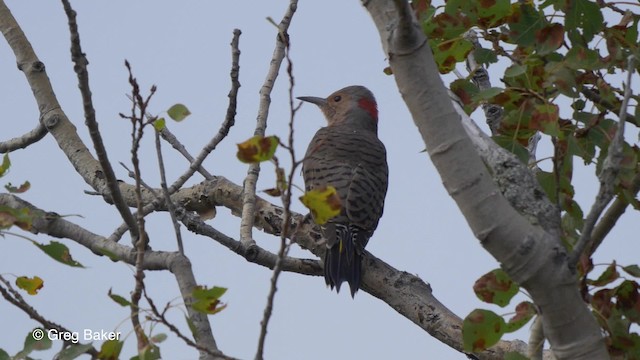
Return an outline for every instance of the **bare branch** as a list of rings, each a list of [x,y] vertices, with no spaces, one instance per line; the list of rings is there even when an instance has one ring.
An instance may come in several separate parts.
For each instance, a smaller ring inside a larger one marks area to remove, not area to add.
[[[593,229],[591,243],[587,251],[588,256],[592,255],[600,245],[604,239],[614,226],[629,205],[628,201],[620,198],[617,198],[611,205],[603,215],[598,223]],[[631,187],[629,190],[631,194],[636,195],[640,190],[640,168],[638,173],[637,173],[632,182]]]
[[[37,142],[43,138],[48,133],[46,127],[42,123],[38,123],[36,127],[27,133],[15,138],[5,141],[0,141],[0,153],[7,153],[16,150],[25,148],[32,144]]]
[[[619,119],[622,119],[623,109],[624,109],[624,120],[637,126],[640,127],[640,121],[636,119],[636,117],[631,114],[627,113],[624,107],[617,108],[617,107],[601,97],[599,93],[595,90],[584,87],[581,92],[586,98],[590,100],[596,104],[601,106],[615,113],[619,113]]]
[[[238,80],[239,72],[239,59],[240,51],[238,46],[239,42],[240,30],[235,29],[233,39],[231,43],[232,49],[231,89],[229,93],[229,104],[227,109],[226,116],[217,133],[200,152],[196,159],[191,156],[187,150],[171,132],[166,127],[162,129],[161,136],[189,161],[190,165],[186,172],[177,179],[168,189],[168,193],[172,194],[182,187],[187,180],[192,176],[195,171],[200,172],[206,179],[210,179],[214,176],[201,166],[205,159],[229,133],[230,128],[234,125],[237,103],[237,97],[240,84]],[[164,198],[156,195],[156,199],[147,203],[143,209],[144,216],[156,210],[165,200]],[[127,224],[122,224],[110,237],[110,239],[116,241],[121,238],[128,228]]]
[[[291,167],[284,190],[278,179],[278,190],[283,191],[281,198],[283,203],[284,212],[283,217],[284,224],[289,224],[291,219],[291,212],[290,208],[293,185],[293,179],[300,163],[296,158],[294,144],[294,125],[295,115],[297,110],[294,106],[294,99],[293,92],[295,84],[295,79],[293,73],[293,64],[290,55],[290,43],[287,41],[285,50],[287,65],[287,73],[289,80],[289,106],[290,112],[288,142],[287,149],[290,155],[291,163]],[[280,237],[281,243],[276,262],[273,271],[270,288],[263,316],[255,360],[263,360],[264,346],[269,320],[271,318],[277,285],[278,278],[282,270],[282,264],[290,249],[290,244],[286,238],[290,238],[289,227],[284,227]],[[279,162],[275,158],[276,171],[280,170]],[[289,37],[285,31],[284,36]]]
[[[71,38],[71,51],[72,59],[75,65],[74,68],[78,78],[78,86],[82,95],[85,118],[85,123],[89,131],[98,159],[103,170],[105,179],[113,202],[125,222],[129,227],[133,239],[137,239],[139,235],[134,217],[122,198],[115,174],[111,165],[99,131],[98,125],[95,116],[95,112],[92,101],[87,68],[88,61],[85,55],[82,51],[76,20],[76,12],[72,9],[68,0],[62,0],[63,5],[67,16]]]
[[[13,195],[7,194],[0,194],[0,204],[15,209],[27,209],[31,215],[32,225],[31,231],[35,233],[43,233],[58,238],[65,238],[74,241],[101,256],[106,255],[114,261],[122,261],[135,267],[137,251],[130,246],[125,246],[93,233],[58,216],[54,216]],[[145,270],[170,270],[175,276],[190,319],[198,335],[196,343],[208,349],[211,354],[219,352],[207,316],[192,309],[190,305],[192,301],[192,291],[197,286],[189,259],[177,252],[170,252],[146,250],[140,266]],[[215,358],[201,352],[201,358],[206,359]]]
[[[614,197],[615,186],[621,163],[623,157],[624,135],[626,112],[631,95],[631,81],[634,70],[635,56],[631,55],[628,58],[627,79],[625,89],[624,96],[620,110],[618,127],[614,136],[608,148],[608,153],[599,176],[600,183],[600,187],[594,203],[590,211],[585,220],[581,235],[569,258],[569,263],[572,268],[576,267],[579,260],[586,248],[590,246],[592,241],[592,233],[596,223],[604,210]]]
[[[71,333],[71,331],[60,325],[46,319],[35,309],[26,302],[19,292],[14,289],[9,282],[0,274],[0,281],[6,288],[0,286],[0,293],[7,301],[20,309],[31,318],[43,325],[47,329],[55,329],[60,333]],[[97,357],[98,352],[92,345],[85,353],[92,355],[92,357]],[[66,346],[74,345],[73,341],[66,339],[62,339]]]
[[[181,339],[188,345],[208,354],[213,356],[218,359],[233,360],[236,358],[229,357],[220,352],[213,352],[206,348],[194,342],[182,333],[177,327],[167,320],[165,316],[166,308],[163,312],[159,312],[152,299],[147,293],[146,288],[143,288],[143,293],[145,298],[149,304],[152,312],[156,317],[156,319],[153,319],[163,324],[169,328],[171,332],[172,332]]]
[[[228,95],[229,101],[225,118],[219,129],[217,134],[207,143],[195,159],[191,158],[189,154],[180,143],[180,146],[185,150],[180,152],[189,160],[190,164],[189,169],[174,182],[169,189],[169,193],[173,193],[183,185],[196,171],[200,170],[205,178],[211,178],[211,175],[203,169],[201,170],[201,164],[206,158],[228,134],[230,129],[235,123],[235,118],[237,106],[237,97],[240,86],[239,77],[239,61],[240,57],[239,40],[241,33],[240,29],[234,29],[231,45],[232,51],[232,62],[230,74],[231,80],[231,88]],[[163,138],[166,140],[174,138],[165,127],[162,132]]]
[[[278,27],[278,33],[276,39],[276,43],[267,76],[260,91],[260,101],[256,127],[253,135],[264,136],[266,127],[271,100],[270,95],[278,75],[280,67],[285,55],[285,47],[289,40],[287,33],[291,20],[297,8],[297,0],[291,0],[286,12]],[[253,221],[256,197],[256,185],[260,170],[260,163],[250,164],[244,183],[243,207],[240,228],[240,241],[249,246],[255,243],[252,235]]]
[[[160,135],[157,131],[154,132],[155,138],[155,143],[159,169],[161,181],[160,183],[164,200],[168,210],[175,233],[178,246],[178,251],[184,255],[184,250],[182,238],[180,230],[180,226],[177,220],[176,215],[176,209],[175,204],[171,201],[170,194],[167,187],[165,170],[161,147]]]

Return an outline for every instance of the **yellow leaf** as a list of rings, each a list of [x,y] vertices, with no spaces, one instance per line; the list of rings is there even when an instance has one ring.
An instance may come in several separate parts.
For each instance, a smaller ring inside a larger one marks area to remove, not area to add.
[[[322,226],[330,219],[340,214],[341,210],[341,202],[336,190],[333,186],[327,186],[306,192],[300,199],[305,206],[310,210],[316,223]]]
[[[237,144],[238,148],[237,156],[239,160],[245,163],[253,163],[266,161],[272,159],[279,142],[279,138],[276,136],[271,136],[265,137],[257,135],[242,143]]]
[[[40,277],[36,276],[32,278],[24,277],[26,276],[21,276],[16,279],[16,285],[20,288],[26,291],[31,295],[36,295],[43,286],[43,281]]]

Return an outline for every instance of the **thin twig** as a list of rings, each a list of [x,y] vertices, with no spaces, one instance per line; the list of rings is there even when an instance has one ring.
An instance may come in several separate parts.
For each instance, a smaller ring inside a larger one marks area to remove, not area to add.
[[[181,339],[188,345],[201,351],[211,355],[217,358],[228,360],[233,360],[234,358],[228,356],[219,351],[212,350],[206,347],[196,343],[182,333],[177,327],[167,320],[165,314],[169,307],[169,303],[161,313],[155,305],[151,297],[146,293],[146,286],[143,289],[143,294],[145,298],[150,306],[151,312],[155,315],[156,319],[151,319],[161,323],[165,325],[172,332]]]
[[[82,97],[85,117],[85,123],[87,127],[94,146],[95,151],[102,168],[111,199],[119,212],[124,221],[128,226],[133,239],[137,239],[139,235],[135,219],[126,204],[121,194],[115,174],[109,161],[107,153],[99,131],[98,124],[95,117],[95,112],[92,101],[87,68],[88,61],[85,55],[82,51],[76,20],[76,12],[72,9],[68,0],[62,0],[63,5],[67,16],[71,37],[71,51],[72,59],[75,65],[74,68],[78,78],[78,85]]]
[[[595,201],[590,211],[585,220],[581,235],[579,240],[569,257],[569,266],[575,268],[583,252],[591,245],[592,237],[592,233],[597,220],[614,196],[615,185],[618,173],[620,169],[620,164],[623,157],[624,135],[626,112],[631,95],[631,82],[634,71],[635,55],[628,56],[627,79],[625,86],[624,96],[620,110],[618,127],[608,149],[608,153],[606,157],[599,177],[601,185]]]
[[[172,194],[179,190],[195,171],[199,171],[206,179],[211,179],[214,177],[209,172],[202,167],[202,163],[206,158],[228,134],[230,129],[235,123],[235,117],[237,105],[237,96],[240,85],[239,80],[239,55],[240,57],[239,42],[240,30],[235,29],[233,39],[231,43],[232,48],[231,89],[229,93],[229,103],[225,118],[218,131],[214,137],[208,142],[197,157],[193,158],[179,140],[165,127],[161,132],[161,136],[189,161],[190,165],[186,172],[177,179],[168,189],[168,193]],[[144,207],[142,212],[144,216],[156,210],[164,201],[163,197],[157,196],[155,200]],[[118,241],[124,234],[129,226],[125,223],[118,227],[109,238],[114,241]]]
[[[290,242],[288,241],[291,216],[290,206],[293,186],[292,187],[293,179],[300,162],[296,160],[294,145],[294,123],[295,115],[299,107],[294,107],[294,100],[293,91],[295,84],[295,79],[293,75],[293,65],[290,56],[290,43],[287,41],[285,50],[287,63],[287,72],[289,80],[289,105],[290,113],[288,143],[287,147],[289,152],[292,165],[287,179],[286,188],[281,197],[283,202],[284,214],[284,223],[283,230],[280,236],[280,247],[270,283],[270,289],[267,299],[267,303],[264,310],[256,356],[255,360],[262,360],[268,325],[273,311],[274,302],[278,279],[282,271],[282,266],[283,260],[287,255],[290,248]],[[279,165],[276,160],[276,165],[279,170]],[[282,184],[277,187],[282,187]]]
[[[161,180],[160,184],[162,189],[162,194],[163,194],[165,203],[170,216],[175,233],[179,252],[184,255],[184,248],[180,229],[180,225],[177,220],[176,215],[176,208],[175,204],[171,200],[167,185],[165,168],[162,154],[161,147],[160,135],[156,130],[155,134],[155,143],[159,169]]]
[[[291,19],[297,8],[297,0],[291,0],[286,12],[278,27],[279,32],[276,38],[276,44],[265,81],[260,91],[260,103],[254,135],[260,135],[264,136],[268,117],[270,102],[270,95],[278,75],[280,67],[285,55],[285,47],[289,40],[287,33]],[[240,228],[240,241],[246,246],[255,245],[252,234],[255,213],[256,189],[256,185],[260,170],[260,163],[250,164],[244,183],[243,206]]]
[[[62,326],[44,318],[38,311],[29,305],[24,299],[19,292],[14,289],[9,282],[0,274],[0,281],[6,288],[0,286],[0,293],[7,301],[20,309],[31,318],[43,325],[44,328],[49,329],[55,329],[60,333],[71,333],[71,331]],[[98,356],[98,352],[92,345],[85,353],[92,355],[94,358]],[[66,346],[75,344],[69,340],[62,339]]]
[[[135,284],[134,289],[131,295],[131,319],[134,331],[137,339],[139,352],[149,347],[150,343],[140,322],[139,313],[140,311],[139,304],[144,286],[144,281],[145,275],[143,265],[144,257],[148,242],[148,238],[145,229],[145,221],[144,216],[141,211],[144,205],[142,198],[142,179],[138,155],[141,141],[144,134],[144,129],[150,122],[145,123],[144,119],[149,101],[155,92],[156,88],[152,86],[150,94],[146,99],[142,98],[137,80],[133,75],[129,62],[125,60],[125,65],[129,73],[129,82],[132,88],[132,107],[130,116],[120,115],[130,120],[132,125],[132,134],[131,159],[134,170],[135,188],[135,194],[137,209],[136,217],[137,229],[140,235],[133,244],[136,250],[135,273]]]
[[[173,183],[170,188],[170,193],[177,191],[201,166],[201,165],[206,158],[228,134],[229,130],[235,123],[235,118],[237,106],[237,98],[239,89],[241,85],[239,81],[239,62],[240,58],[239,39],[241,32],[238,28],[233,30],[233,38],[231,43],[232,53],[232,64],[230,73],[231,81],[231,88],[228,95],[229,99],[229,103],[227,109],[225,118],[217,133],[202,149],[195,159],[190,159],[190,168]]]
[[[27,148],[30,145],[35,143],[42,139],[48,132],[46,128],[43,124],[39,122],[35,128],[28,132],[18,137],[13,138],[6,141],[0,141],[0,153],[7,153],[15,150]]]

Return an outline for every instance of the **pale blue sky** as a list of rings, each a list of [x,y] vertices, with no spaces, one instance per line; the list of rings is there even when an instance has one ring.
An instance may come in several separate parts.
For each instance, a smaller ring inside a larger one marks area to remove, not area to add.
[[[269,16],[279,22],[289,1],[156,2],[156,1],[74,1],[83,48],[89,60],[90,81],[100,128],[119,179],[127,179],[126,171],[115,164],[119,161],[130,163],[128,123],[117,115],[129,111],[127,72],[122,62],[128,58],[143,89],[159,86],[150,111],[157,114],[178,101],[188,105],[193,115],[180,124],[168,124],[194,155],[216,132],[225,115],[229,88],[230,43],[234,27],[241,29],[240,96],[235,128],[205,164],[207,170],[241,184],[247,168],[235,159],[235,144],[253,135],[259,94],[274,47],[276,29],[264,19]],[[380,113],[379,132],[388,152],[390,179],[384,216],[367,249],[398,269],[417,274],[431,285],[436,296],[462,318],[475,307],[492,308],[476,299],[471,288],[477,277],[498,266],[474,238],[437,175],[391,77],[381,72],[387,65],[375,26],[358,0],[301,1],[290,29],[297,95],[325,96],[342,86],[364,84],[377,96]],[[324,287],[324,279],[285,273],[281,278],[265,353],[267,359],[420,359],[462,359],[466,357],[446,347],[380,301],[361,291],[353,301],[346,291],[338,295]],[[88,269],[69,268],[55,262],[24,240],[9,236],[0,240],[0,273],[42,277],[46,284],[37,296],[24,296],[44,317],[76,331],[84,329],[130,331],[129,312],[106,297],[108,289],[127,297],[134,285],[131,267],[97,256],[71,241],[62,240]],[[229,307],[210,319],[219,348],[230,356],[253,359],[271,271],[245,261],[209,239],[194,235],[183,229],[185,248],[192,260],[199,284],[229,287],[223,299]],[[33,187],[22,197],[40,208],[62,214],[82,214],[85,218],[67,218],[98,234],[108,235],[121,223],[114,208],[83,192],[90,188],[78,177],[50,135],[38,144],[11,154],[13,168],[1,183],[30,181]],[[62,107],[89,145],[76,79],[70,59],[67,23],[61,4],[54,1],[10,0],[6,1],[44,63]],[[39,116],[30,90],[4,40],[0,48],[0,107],[3,111],[2,140],[13,137],[33,128]],[[596,262],[618,261],[622,264],[638,263],[639,246],[631,231],[639,213],[629,212],[607,241]],[[0,347],[12,354],[18,351],[26,334],[38,324],[6,302],[0,300],[0,317],[3,327]],[[289,116],[285,67],[274,89],[267,133],[284,137]],[[303,106],[296,121],[296,149],[301,155],[314,132],[325,123],[321,113],[312,106]],[[147,272],[148,289],[158,305],[180,298],[173,277],[166,273]],[[176,250],[167,214],[154,215],[148,223],[153,249]],[[578,168],[575,177],[583,210],[587,212],[596,189],[591,170]],[[165,359],[195,359],[198,354],[172,335],[160,346]],[[152,135],[143,143],[143,174],[147,183],[157,186],[158,182]],[[239,219],[218,207],[218,216],[208,223],[237,239]],[[169,182],[184,171],[187,164],[165,146]],[[255,238],[263,247],[275,249],[280,240],[255,230]],[[273,187],[272,166],[264,165],[258,189]],[[122,359],[134,356],[135,338],[128,337]],[[174,310],[171,319],[186,329],[181,311]],[[305,257],[313,256],[296,248],[292,254]],[[296,202],[294,210],[305,213],[303,206]],[[33,357],[49,358],[53,352]],[[51,239],[39,236],[41,243]]]

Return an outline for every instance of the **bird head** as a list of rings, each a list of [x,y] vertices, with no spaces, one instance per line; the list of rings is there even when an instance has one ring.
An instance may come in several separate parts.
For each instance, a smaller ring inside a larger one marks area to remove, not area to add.
[[[352,125],[377,131],[378,112],[376,101],[372,93],[366,88],[362,86],[348,86],[333,93],[326,98],[315,97],[311,96],[298,97],[299,100],[315,104],[321,109],[325,116],[329,126],[344,125]]]

